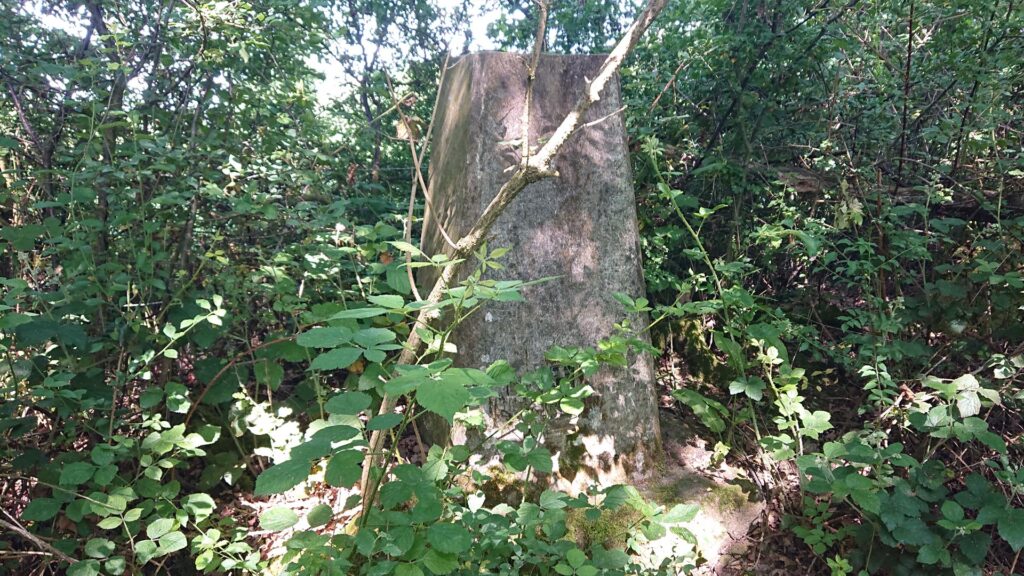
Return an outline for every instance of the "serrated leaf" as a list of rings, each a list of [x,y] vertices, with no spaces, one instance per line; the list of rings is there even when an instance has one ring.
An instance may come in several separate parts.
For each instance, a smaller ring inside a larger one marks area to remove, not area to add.
[[[361,463],[363,459],[363,453],[349,450],[337,453],[332,456],[328,462],[325,472],[324,480],[327,484],[334,487],[350,487],[356,483],[360,478],[362,472]]]
[[[330,506],[321,503],[313,507],[307,514],[307,521],[310,527],[314,528],[325,525],[330,521],[333,516],[333,510]]]
[[[957,407],[961,417],[967,417],[974,416],[980,413],[981,409],[981,404],[979,396],[977,392],[972,390],[966,390],[958,393],[957,398]]]
[[[76,486],[84,483],[91,479],[97,467],[87,462],[75,462],[66,465],[61,469],[61,473],[59,479],[60,484],[66,486]]]
[[[158,518],[152,522],[147,526],[146,533],[147,537],[155,540],[174,529],[176,526],[176,521],[172,518]]]
[[[321,354],[314,358],[310,366],[313,370],[322,370],[326,371],[344,369],[349,367],[362,355],[362,351],[356,348],[337,348]]]
[[[401,309],[405,307],[405,302],[402,296],[389,294],[387,295],[376,295],[367,297],[368,301],[381,307],[388,309]]]
[[[335,396],[327,401],[324,408],[328,413],[335,414],[354,415],[359,413],[369,407],[372,399],[369,395],[361,392],[346,392]]]
[[[332,315],[330,319],[334,320],[339,319],[364,319],[379,316],[387,313],[387,310],[383,308],[371,307],[363,308],[345,310]]]
[[[300,460],[288,460],[267,469],[257,477],[254,491],[254,495],[259,496],[282,493],[294,487],[308,478],[310,469],[310,462]]]
[[[419,386],[416,395],[416,400],[422,407],[443,417],[451,424],[456,413],[464,409],[472,398],[465,386],[453,381],[443,381],[428,379]]]
[[[431,525],[428,529],[427,534],[428,540],[432,547],[441,552],[449,554],[459,554],[468,550],[472,544],[472,538],[468,531],[461,525],[446,523],[439,523]]]
[[[1010,508],[1005,510],[998,522],[998,530],[1000,537],[1004,539],[1015,552],[1020,551],[1024,546],[1024,509]]]
[[[54,517],[61,508],[61,503],[55,499],[51,498],[36,498],[29,503],[22,512],[21,519],[25,521],[45,521]]]
[[[183,509],[194,517],[196,522],[200,522],[213,514],[215,507],[215,502],[208,494],[202,493],[195,493],[185,497],[183,501]]]
[[[382,328],[367,328],[356,332],[353,338],[354,342],[362,346],[369,348],[395,340],[397,336],[393,331]]]
[[[458,557],[454,554],[447,554],[431,549],[424,555],[423,562],[426,567],[433,573],[438,576],[443,576],[449,574],[459,566]]]
[[[173,531],[161,536],[158,542],[157,555],[166,555],[184,549],[187,545],[187,540],[184,534],[179,531]]]
[[[330,326],[328,327],[317,327],[298,335],[295,340],[298,345],[308,348],[334,348],[351,341],[354,333],[347,328]]]
[[[85,554],[90,557],[100,559],[105,558],[112,554],[115,548],[114,544],[111,540],[103,538],[92,538],[85,544],[84,549]]]
[[[275,507],[263,512],[259,516],[260,525],[265,530],[274,532],[284,530],[293,526],[298,522],[299,518],[295,511],[284,507]]]
[[[366,428],[371,431],[391,429],[402,422],[403,416],[399,414],[384,414],[373,417],[367,424]]]

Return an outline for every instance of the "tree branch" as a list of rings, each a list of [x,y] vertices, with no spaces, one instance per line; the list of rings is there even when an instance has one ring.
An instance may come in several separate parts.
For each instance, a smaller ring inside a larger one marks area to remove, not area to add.
[[[469,232],[457,242],[452,259],[457,262],[463,261],[477,249],[503,211],[527,185],[558,174],[551,167],[552,162],[565,143],[582,126],[584,116],[594,103],[600,100],[607,85],[639,40],[666,5],[669,0],[650,0],[647,6],[606,59],[573,110],[565,117],[552,136],[536,155],[523,158],[509,180],[503,185]],[[425,305],[420,311],[397,361],[401,366],[415,363],[423,343],[419,333],[421,328],[426,328],[438,315],[436,307],[459,271],[460,264],[456,263],[445,267],[429,294]],[[375,500],[382,475],[371,480],[371,471],[381,464],[384,435],[379,431],[373,431],[363,464],[361,485],[364,511]],[[387,414],[393,412],[398,400],[394,395],[385,393],[378,414]]]

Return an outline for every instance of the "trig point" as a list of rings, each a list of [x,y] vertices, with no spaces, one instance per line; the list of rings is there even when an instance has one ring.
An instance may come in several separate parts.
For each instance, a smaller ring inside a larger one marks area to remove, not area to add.
[[[451,340],[457,345],[456,365],[483,369],[497,359],[506,359],[521,374],[545,365],[544,353],[552,346],[591,346],[614,333],[614,326],[628,317],[612,294],[619,291],[635,298],[644,294],[635,204],[619,87],[613,80],[585,117],[585,125],[567,141],[553,164],[559,175],[528,186],[497,220],[487,241],[490,248],[509,247],[504,270],[487,272],[488,278],[526,280],[557,276],[555,280],[523,289],[524,302],[490,303],[458,327]],[[528,55],[487,52],[462,56],[448,70],[438,98],[430,170],[431,197],[424,224],[423,250],[430,255],[450,250],[437,227],[439,222],[452,239],[459,240],[471,227],[520,161],[523,108],[526,99]],[[620,482],[639,478],[651,468],[661,451],[652,357],[645,353],[631,356],[628,369],[605,368],[589,379],[597,394],[588,399],[576,431],[555,425],[545,435],[545,445],[557,456],[556,475],[562,486],[579,489],[591,482]],[[604,56],[542,55],[534,81],[529,134],[532,145],[539,147],[572,109],[604,61]],[[501,423],[522,407],[513,395],[494,398],[486,408],[489,424]],[[630,314],[629,325],[643,329],[647,318]],[[456,442],[465,434],[455,429]]]

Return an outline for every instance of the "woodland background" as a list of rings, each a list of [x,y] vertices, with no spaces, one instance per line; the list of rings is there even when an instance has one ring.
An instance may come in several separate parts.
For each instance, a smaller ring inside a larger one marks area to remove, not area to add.
[[[431,449],[426,467],[399,465],[379,517],[354,535],[343,533],[346,492],[358,479],[358,452],[314,445],[316,430],[362,434],[367,423],[357,415],[376,403],[413,309],[403,241],[415,165],[403,116],[425,132],[446,50],[463,51],[472,10],[423,0],[75,1],[0,2],[0,509],[0,570],[20,574],[252,572],[403,574],[504,573],[615,574],[690,568],[641,567],[639,545],[689,516],[686,506],[664,510],[619,487],[588,501],[548,492],[510,513],[454,481],[467,454]],[[749,470],[770,509],[751,537],[757,545],[745,570],[843,574],[1013,574],[1024,544],[1024,470],[1021,466],[1024,339],[1024,9],[1014,0],[680,0],[669,3],[620,73],[640,217],[648,297],[623,304],[650,313],[659,355],[662,407],[693,423],[721,457]],[[552,1],[546,50],[565,53],[606,52],[638,11],[631,2]],[[539,13],[531,1],[500,0],[489,35],[502,49],[529,51]],[[599,519],[625,505],[637,514],[621,536],[601,543],[569,539],[573,514]],[[418,403],[449,418],[473,401],[423,393]],[[334,67],[343,86],[335,97],[318,100],[319,59]],[[287,504],[295,487],[325,501],[299,516]],[[511,469],[543,468],[543,450],[509,454]],[[428,357],[420,367],[438,381],[467,386]],[[462,287],[484,300],[516,291],[484,284]],[[586,371],[580,361],[554,356],[578,378]],[[371,427],[406,430],[402,414]],[[513,381],[498,369],[487,373],[491,385]],[[695,552],[681,566],[700,564]]]

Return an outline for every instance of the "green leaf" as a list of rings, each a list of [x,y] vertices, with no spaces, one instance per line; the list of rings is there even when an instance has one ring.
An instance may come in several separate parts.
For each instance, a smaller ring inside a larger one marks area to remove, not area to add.
[[[370,405],[372,398],[367,394],[360,392],[346,392],[335,396],[328,400],[325,405],[325,409],[328,413],[335,414],[339,414],[354,415],[359,413]]]
[[[346,488],[353,486],[361,477],[362,469],[360,465],[363,459],[363,453],[350,450],[337,453],[331,457],[325,470],[325,481],[329,486]]]
[[[279,364],[267,359],[260,359],[253,365],[254,375],[257,383],[267,387],[274,392],[278,389],[283,380],[284,374],[284,368]]]
[[[115,545],[111,540],[103,538],[95,538],[88,540],[84,547],[85,554],[90,557],[100,559],[108,557],[115,549]]]
[[[403,416],[399,414],[386,414],[373,417],[367,424],[366,428],[371,431],[380,430],[384,430],[392,428],[402,422]]]
[[[383,308],[370,307],[366,308],[362,308],[345,310],[332,315],[330,319],[364,319],[379,316],[387,313],[387,310]]]
[[[766,387],[766,383],[761,378],[755,377],[745,377],[731,381],[729,386],[730,394],[737,395],[742,393],[754,401],[760,401],[763,397],[763,392]]]
[[[549,490],[542,491],[539,501],[540,507],[544,509],[560,509],[567,506],[566,499],[566,495],[560,492]]]
[[[397,336],[393,331],[381,328],[369,328],[361,330],[354,335],[353,340],[360,345],[369,348],[381,344],[395,340]]]
[[[147,537],[155,540],[174,529],[177,523],[174,518],[158,518],[149,524],[146,530]]]
[[[313,507],[307,514],[307,521],[310,527],[314,528],[325,525],[330,521],[333,516],[333,510],[330,506],[321,503]]]
[[[351,341],[353,336],[352,331],[344,327],[318,327],[300,334],[296,338],[296,343],[302,347],[311,348],[334,348]]]
[[[422,407],[443,417],[451,424],[456,413],[464,409],[473,397],[464,386],[456,382],[429,379],[422,383],[417,390],[416,400]]]
[[[575,570],[581,566],[586,562],[587,558],[585,554],[577,548],[574,548],[565,553],[565,557],[570,566]]]
[[[447,575],[456,569],[459,565],[457,555],[443,553],[431,548],[424,556],[423,563],[428,569],[436,575],[441,576]]]
[[[187,545],[187,540],[184,534],[179,531],[173,531],[161,536],[158,541],[157,555],[160,556],[172,553],[184,549]]]
[[[423,576],[423,572],[418,565],[410,563],[401,563],[396,566],[394,570],[394,576]]]
[[[310,469],[310,462],[301,460],[289,460],[273,466],[259,475],[256,480],[254,495],[259,496],[282,493],[294,487],[308,478]]]
[[[66,572],[67,576],[96,576],[100,574],[100,564],[98,560],[91,559],[77,562],[68,567]]]
[[[1004,539],[1011,547],[1016,552],[1024,548],[1024,509],[1014,508],[1008,508],[1003,514],[998,523],[998,530],[1000,537]]]
[[[528,464],[538,471],[545,473],[551,473],[553,469],[552,458],[551,454],[546,448],[538,447],[530,451],[526,456]]]
[[[157,555],[158,548],[156,543],[151,540],[143,540],[137,542],[134,548],[134,551],[136,562],[140,565],[144,564]]]
[[[957,394],[957,407],[960,414],[964,418],[977,415],[981,410],[981,405],[980,398],[977,392],[973,390],[965,390]]]
[[[955,522],[959,522],[963,520],[965,516],[964,510],[959,504],[952,500],[946,500],[941,507],[941,512],[946,519]]]
[[[991,543],[991,536],[984,532],[973,532],[962,537],[959,541],[958,546],[962,554],[973,563],[979,565],[983,563],[988,554]]]
[[[205,519],[211,516],[216,506],[214,500],[208,494],[202,493],[194,493],[184,497],[182,505],[184,510],[193,516],[196,522],[200,522]]]
[[[310,367],[315,370],[321,370],[326,371],[344,369],[350,367],[362,354],[362,350],[355,348],[337,348],[325,353],[318,355],[312,362]]]
[[[110,530],[121,526],[122,520],[119,516],[111,516],[100,521],[97,525],[100,529],[106,530]]]
[[[376,295],[367,297],[367,300],[372,303],[387,309],[400,309],[404,308],[405,304],[403,297],[398,295],[392,295]]]
[[[21,519],[27,521],[45,521],[54,517],[61,508],[61,503],[53,498],[36,498],[26,506],[21,515]]]
[[[66,486],[76,486],[84,483],[91,479],[97,467],[87,462],[75,462],[66,465],[62,468],[59,480],[60,484]]]
[[[293,510],[283,507],[275,507],[265,511],[259,515],[260,524],[263,529],[274,532],[284,530],[293,526],[298,522],[299,517]]]
[[[472,538],[468,531],[461,525],[446,523],[440,523],[429,526],[427,533],[427,538],[430,544],[437,550],[444,553],[453,554],[460,554],[468,550],[472,544]]]
[[[700,506],[696,504],[677,504],[662,518],[662,522],[669,524],[685,523],[693,520],[700,510]]]

